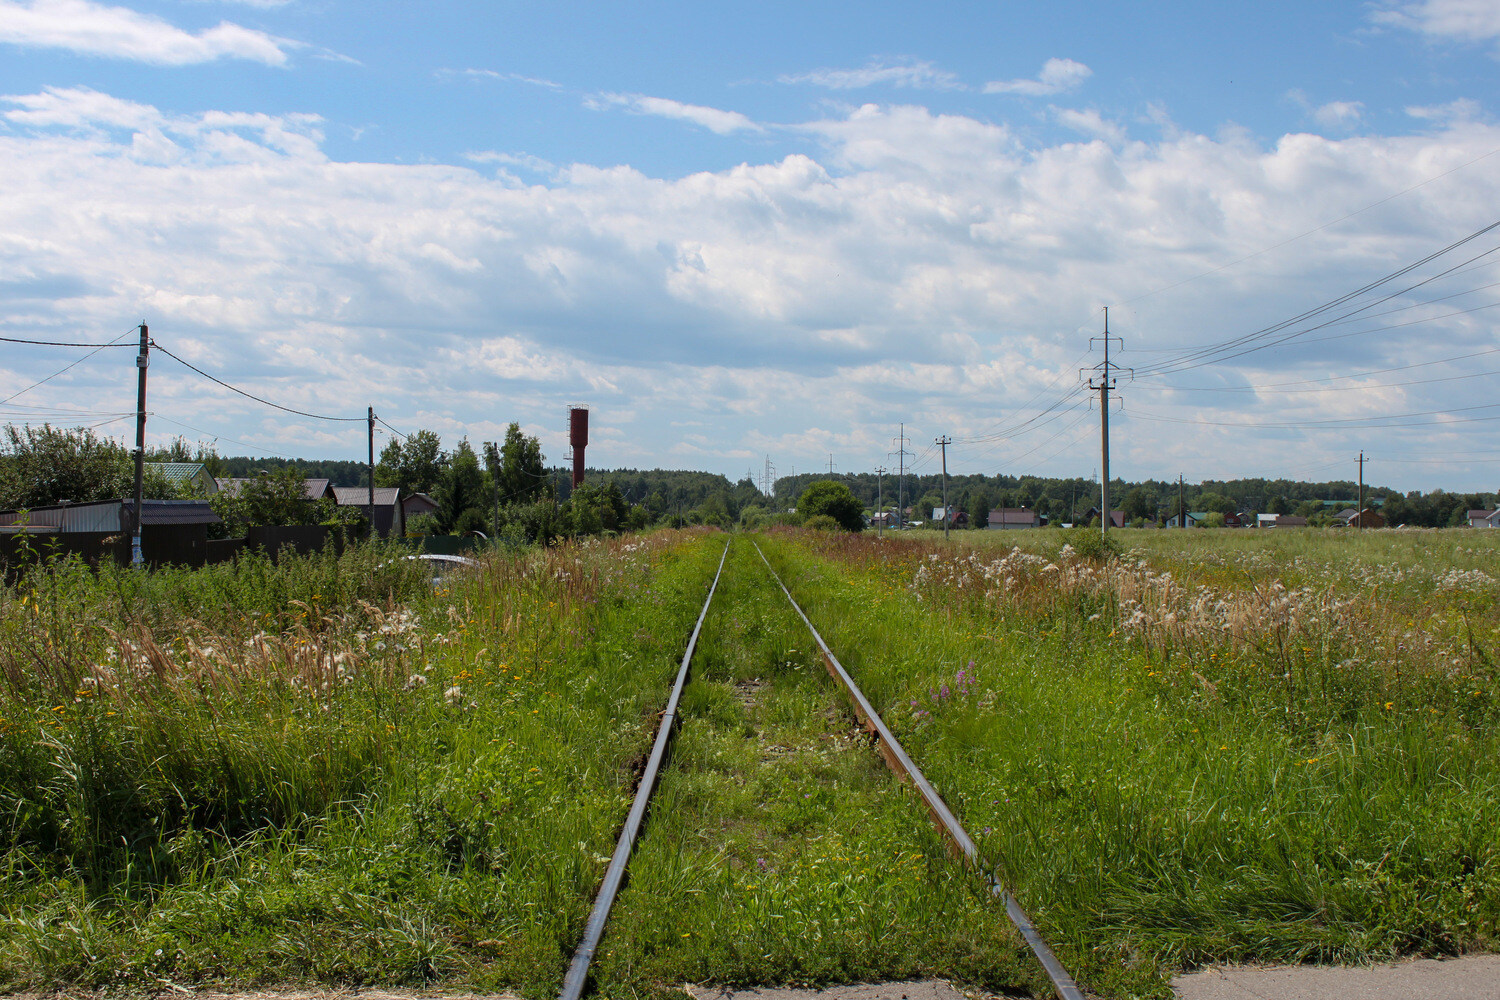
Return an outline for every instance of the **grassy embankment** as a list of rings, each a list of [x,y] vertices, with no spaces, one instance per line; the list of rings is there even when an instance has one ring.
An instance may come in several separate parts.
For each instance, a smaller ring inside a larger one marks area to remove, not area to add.
[[[1104,565],[1061,550],[1062,533],[1033,532],[950,545],[887,538],[774,539],[765,547],[843,659],[1084,983],[1106,995],[1166,994],[1170,971],[1210,961],[1353,961],[1491,947],[1500,929],[1500,784],[1495,661],[1500,631],[1493,542],[1471,533],[1298,533],[1249,538],[1226,532],[1121,532],[1131,557]]]
[[[257,560],[192,572],[91,574],[71,562],[33,570],[0,599],[0,987],[86,986],[155,991],[169,983],[421,983],[439,979],[483,988],[518,986],[537,996],[554,992],[579,934],[680,651],[720,552],[717,543],[668,533],[643,539],[486,558],[483,572],[434,590],[420,566],[392,560],[400,551],[364,547],[337,558]]]

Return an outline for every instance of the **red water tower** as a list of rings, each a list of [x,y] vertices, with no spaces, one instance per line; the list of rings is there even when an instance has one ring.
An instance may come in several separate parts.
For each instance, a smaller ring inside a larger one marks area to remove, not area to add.
[[[588,441],[588,421],[589,411],[586,406],[575,406],[570,408],[570,441],[573,462],[572,481],[573,488],[577,488],[584,482],[585,452]]]

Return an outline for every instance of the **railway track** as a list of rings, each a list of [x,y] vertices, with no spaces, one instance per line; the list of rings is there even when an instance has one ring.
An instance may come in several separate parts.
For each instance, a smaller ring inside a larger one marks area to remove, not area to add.
[[[586,990],[590,966],[603,938],[612,907],[624,881],[629,861],[679,719],[678,709],[690,672],[693,655],[732,545],[732,539],[726,545],[709,591],[687,644],[645,770],[579,944],[566,975],[561,1000],[579,1000]],[[984,865],[976,844],[879,715],[775,571],[757,543],[753,544],[764,566],[816,643],[827,671],[847,696],[861,725],[870,734],[887,765],[900,780],[910,785],[921,797],[934,824],[955,856],[980,871],[993,872],[995,867]],[[1021,905],[992,873],[985,876],[989,893],[1002,902],[1007,915],[1043,969],[1060,1000],[1083,1000],[1082,992],[1043,939]]]

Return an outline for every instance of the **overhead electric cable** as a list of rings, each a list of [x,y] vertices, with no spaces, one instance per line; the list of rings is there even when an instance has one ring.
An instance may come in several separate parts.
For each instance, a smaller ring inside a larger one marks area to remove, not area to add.
[[[7,337],[0,336],[0,341],[11,343],[45,346],[80,348],[91,348],[100,349],[110,347],[128,347],[136,345],[128,343],[111,342],[107,343],[87,343],[48,341]]]
[[[1169,384],[1146,385],[1147,389],[1168,389],[1179,391],[1260,392],[1285,393],[1339,392],[1350,391],[1366,391],[1388,388],[1441,383],[1496,375],[1500,375],[1500,369],[1468,374],[1367,385],[1339,386],[1315,386],[1302,388],[1262,386],[1205,386],[1199,387]],[[1336,380],[1360,377],[1356,375],[1330,377],[1324,380],[1308,380],[1314,382]]]
[[[1261,428],[1301,428],[1313,426],[1388,427],[1392,428],[1430,426],[1445,422],[1439,421],[1426,421],[1418,423],[1385,423],[1381,422],[1432,416],[1446,416],[1462,413],[1500,408],[1500,403],[1382,415],[1369,417],[1333,418],[1282,422],[1216,421],[1197,418],[1178,418],[1135,411],[1135,418],[1165,422],[1219,426],[1232,426],[1250,430]],[[1446,423],[1475,422],[1500,418],[1496,416],[1457,418]]]
[[[1496,221],[1412,263],[1321,305],[1311,308],[1280,322],[1217,344],[1186,351],[1179,357],[1159,362],[1155,367],[1138,370],[1138,378],[1182,371],[1224,361],[1273,346],[1329,325],[1333,320],[1304,329],[1265,343],[1258,343],[1283,332],[1294,326],[1352,302],[1385,284],[1407,274],[1500,227],[1500,221]],[[1497,246],[1398,291],[1387,294],[1338,317],[1342,320],[1445,276],[1465,265],[1500,250]]]
[[[46,383],[70,370],[96,354],[107,347],[116,346],[129,346],[117,343],[121,337],[135,335],[139,329],[133,326],[131,329],[120,335],[112,342],[95,347],[86,354],[54,373],[24,388],[0,401],[0,405],[9,403],[16,398]]]
[[[152,346],[201,376],[244,397],[282,411],[310,418],[338,422],[367,422],[368,416],[345,417],[326,415],[300,410],[270,401],[239,388],[206,372],[153,341]]]
[[[1500,153],[1499,147],[1422,181],[1338,218],[1258,251],[1141,294],[1118,304],[1127,305],[1219,272],[1298,241],[1362,214],[1460,170]]]

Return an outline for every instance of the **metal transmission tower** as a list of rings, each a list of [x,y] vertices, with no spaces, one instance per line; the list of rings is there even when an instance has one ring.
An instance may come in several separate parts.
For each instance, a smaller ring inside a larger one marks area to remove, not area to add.
[[[1109,395],[1117,386],[1117,372],[1125,372],[1128,376],[1133,375],[1133,370],[1113,364],[1110,360],[1110,344],[1117,341],[1123,349],[1122,339],[1110,336],[1108,329],[1108,309],[1104,309],[1104,334],[1100,337],[1090,338],[1090,351],[1098,341],[1103,343],[1104,357],[1102,363],[1087,371],[1087,384],[1090,390],[1097,391],[1100,396],[1102,467],[1101,482],[1101,536],[1107,540],[1107,532],[1112,520],[1109,493]]]
[[[914,453],[909,452],[905,447],[907,439],[904,433],[904,422],[899,425],[900,430],[896,442],[899,448],[888,455],[898,457],[899,477],[897,523],[899,528],[905,530],[905,458],[914,457]]]
[[[760,492],[769,500],[773,500],[773,492],[775,480],[775,470],[768,454],[765,459],[762,476],[759,483]]]

